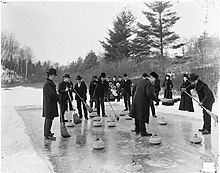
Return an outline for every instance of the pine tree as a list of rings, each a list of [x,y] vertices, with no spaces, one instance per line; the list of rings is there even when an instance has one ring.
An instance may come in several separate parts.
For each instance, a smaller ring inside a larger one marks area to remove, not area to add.
[[[133,25],[135,18],[131,12],[132,11],[122,11],[116,18],[113,22],[113,30],[109,30],[109,38],[105,38],[106,40],[106,42],[102,41],[100,41],[105,51],[104,56],[105,60],[108,61],[120,61],[120,60],[128,58],[130,55],[131,40],[130,37],[132,35],[133,31]]]
[[[149,34],[152,41],[151,44],[152,47],[160,50],[160,53],[163,58],[164,53],[164,49],[180,37],[172,31],[170,31],[171,27],[175,24],[180,17],[176,17],[177,13],[175,12],[171,12],[172,3],[171,5],[170,2],[155,1],[157,2],[149,3],[145,3],[145,5],[151,10],[149,11],[144,11],[143,13],[146,17],[150,23],[149,27]],[[148,27],[145,25],[139,25],[140,29],[143,29]]]

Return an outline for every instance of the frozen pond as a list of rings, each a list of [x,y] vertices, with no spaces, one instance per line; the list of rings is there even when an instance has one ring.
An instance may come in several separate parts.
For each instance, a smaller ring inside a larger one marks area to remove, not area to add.
[[[52,132],[54,132],[57,139],[56,141],[49,141],[44,139],[43,134],[43,128],[44,118],[41,117],[42,111],[40,107],[32,107],[20,107],[17,111],[25,123],[26,131],[31,139],[32,144],[39,155],[46,155],[52,164],[55,172],[64,173],[74,172],[93,173],[99,172],[102,173],[125,172],[124,167],[133,160],[137,161],[143,166],[144,172],[159,173],[157,172],[170,173],[190,173],[201,172],[203,162],[208,161],[217,162],[218,140],[217,127],[212,126],[212,134],[203,136],[197,129],[202,127],[202,121],[185,117],[172,115],[167,113],[164,114],[160,113],[157,114],[157,118],[150,117],[150,125],[148,126],[149,132],[158,134],[162,139],[162,143],[159,145],[150,145],[149,141],[149,137],[141,137],[130,131],[130,127],[134,124],[134,120],[125,120],[125,116],[120,116],[120,120],[117,123],[116,127],[107,127],[107,118],[104,118],[102,127],[93,127],[91,119],[87,120],[83,120],[82,124],[77,125],[74,127],[68,127],[68,131],[72,137],[66,139],[62,138],[60,131],[59,118],[55,118],[52,128]],[[93,150],[92,146],[93,142],[96,137],[102,138],[105,143],[105,149],[101,150]],[[189,138],[195,134],[196,132],[203,140],[201,144],[191,144]],[[164,126],[159,125],[158,122],[162,116],[168,121],[168,124]],[[119,114],[123,110],[123,106],[115,104],[114,107]],[[110,107],[106,104],[107,114],[112,114]]]

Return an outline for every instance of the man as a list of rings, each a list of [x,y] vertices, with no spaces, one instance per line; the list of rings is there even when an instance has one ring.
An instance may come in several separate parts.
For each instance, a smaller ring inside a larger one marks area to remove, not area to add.
[[[155,93],[156,97],[159,97],[159,93],[161,89],[160,86],[160,82],[159,78],[157,78],[154,84]],[[159,104],[159,102],[155,102],[157,103],[154,105],[158,106]]]
[[[90,102],[90,107],[93,108],[93,102],[95,102],[95,108],[97,108],[97,105],[95,97],[93,97],[93,94],[98,81],[98,77],[97,76],[93,76],[92,78],[92,82],[91,80],[89,87]]]
[[[82,109],[81,107],[83,104],[84,117],[87,121],[88,119],[88,113],[84,103],[83,103],[81,99],[83,99],[84,102],[86,102],[87,98],[86,93],[87,95],[87,87],[84,81],[83,83],[82,80],[83,78],[79,75],[78,74],[76,78],[77,82],[75,85],[74,89],[76,102],[77,102],[77,107],[79,115],[79,118],[82,118]],[[82,105],[81,104],[82,102]]]
[[[58,117],[59,116],[58,112],[58,108],[57,104],[59,101],[59,96],[56,91],[56,86],[54,82],[53,81],[54,79],[57,75],[56,69],[52,68],[51,68],[46,72],[47,74],[47,78],[44,84],[43,89],[43,111],[42,116],[45,117],[44,126],[44,135],[46,139],[55,140],[56,140],[56,137],[52,136],[55,134],[51,132],[51,129],[54,117]]]
[[[106,75],[105,73],[101,73],[101,74],[98,81],[97,85],[94,91],[94,97],[96,98],[97,104],[97,115],[100,116],[100,106],[101,104],[102,113],[102,117],[107,117],[105,113],[104,97],[107,97],[108,93],[108,84],[106,80]]]
[[[73,99],[72,93],[73,89],[73,84],[70,80],[70,78],[71,78],[69,74],[65,74],[63,77],[63,81],[59,84],[58,91],[60,95],[60,101],[61,113],[61,117],[63,121],[63,122],[67,122],[69,121],[64,118],[65,111],[69,110],[68,109],[68,102],[69,104],[69,109],[70,111],[73,110],[72,104],[71,103]]]
[[[185,88],[180,89],[183,91],[183,92],[189,89],[191,89],[195,88],[197,92],[199,99],[199,106],[203,106],[209,110],[211,111],[212,110],[212,106],[215,101],[214,96],[212,92],[209,88],[207,84],[198,79],[200,77],[194,73],[193,72],[190,76],[189,81],[193,82],[191,83],[193,84]],[[203,125],[202,129],[197,129],[204,134],[210,134],[211,132],[211,117],[203,108]]]
[[[155,95],[154,87],[153,84],[158,76],[157,73],[154,72],[153,71],[149,77],[148,76],[145,72],[142,76],[144,78],[136,84],[133,91],[134,94],[130,114],[131,117],[135,118],[135,129],[137,136],[140,132],[141,134],[141,136],[151,136],[152,134],[147,132],[146,130],[145,123],[149,124],[149,112],[150,104],[152,100],[157,101],[159,102],[160,100]]]
[[[124,80],[122,84],[123,91],[124,101],[125,107],[124,111],[126,111],[130,110],[130,104],[131,106],[130,102],[131,92],[131,87],[132,83],[130,79],[128,79],[128,75],[125,73],[124,74]]]

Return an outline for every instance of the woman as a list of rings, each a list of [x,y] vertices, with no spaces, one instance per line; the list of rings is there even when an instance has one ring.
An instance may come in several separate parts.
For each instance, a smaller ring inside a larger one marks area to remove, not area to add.
[[[194,112],[193,104],[192,99],[192,98],[185,93],[186,92],[181,92],[181,99],[179,107],[179,110],[185,111]],[[181,90],[182,91],[182,88],[186,88],[190,85],[192,84],[188,81],[189,78],[187,74],[184,74],[183,77],[183,83],[182,83],[180,88]],[[190,89],[187,89],[186,91],[190,96],[191,94]]]
[[[173,84],[171,78],[170,80],[170,75],[166,74],[166,76],[162,86],[164,87],[164,98],[172,99],[172,94]],[[172,105],[175,103],[162,103],[162,105]]]

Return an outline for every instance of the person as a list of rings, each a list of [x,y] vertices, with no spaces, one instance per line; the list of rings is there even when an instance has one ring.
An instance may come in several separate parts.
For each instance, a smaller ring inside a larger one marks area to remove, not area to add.
[[[194,112],[193,103],[192,99],[189,95],[191,95],[191,92],[189,88],[186,92],[189,94],[188,96],[185,92],[181,92],[181,98],[179,106],[179,110],[185,111]],[[188,75],[187,74],[183,74],[183,81],[181,85],[180,90],[183,88],[185,88],[191,85],[191,84],[188,79],[189,79]]]
[[[170,75],[166,74],[165,79],[162,86],[164,87],[164,98],[172,99],[172,93],[173,85],[172,81],[170,77]],[[163,105],[169,106],[170,105],[174,105],[172,104],[168,104],[165,102],[163,102]]]
[[[159,78],[157,78],[154,84],[155,94],[158,98],[159,97],[159,93],[161,89],[160,86],[160,82]],[[159,104],[159,102],[156,102],[155,106],[158,106]]]
[[[55,140],[56,140],[56,137],[52,136],[55,134],[51,132],[51,128],[53,123],[53,120],[54,118],[59,116],[58,112],[58,108],[57,104],[59,101],[59,96],[57,92],[56,91],[56,86],[54,82],[53,81],[56,76],[57,76],[57,72],[56,69],[52,68],[51,68],[46,72],[47,74],[47,78],[43,86],[43,109],[42,116],[45,117],[44,126],[44,136],[46,139]]]
[[[191,73],[189,79],[192,83],[191,85],[186,87],[187,88],[182,88],[182,91],[186,91],[190,89],[194,89],[195,88],[197,92],[199,99],[199,106],[203,106],[210,111],[212,110],[212,106],[215,101],[215,100],[214,96],[212,92],[209,88],[208,85],[200,80],[198,75],[194,73]],[[211,117],[203,108],[203,126],[200,130],[199,128],[198,130],[203,133],[202,134],[206,135],[211,133]]]
[[[97,105],[96,100],[93,96],[94,91],[97,84],[98,78],[96,75],[92,77],[92,81],[90,83],[89,88],[90,102],[90,107],[93,108],[93,101],[95,104],[95,108],[97,108]]]
[[[77,82],[74,87],[75,97],[75,99],[77,103],[77,109],[79,114],[79,118],[82,119],[83,115],[82,117],[82,108],[80,107],[83,105],[84,117],[87,121],[88,119],[88,113],[84,103],[83,102],[83,101],[86,102],[87,98],[87,87],[84,81],[83,83],[82,80],[83,78],[79,75],[78,74],[76,78]],[[81,104],[82,102],[82,105]]]
[[[116,86],[117,80],[116,81],[116,76],[113,76],[112,80],[112,84],[115,86]]]
[[[130,102],[131,92],[131,87],[132,83],[130,79],[128,79],[128,76],[125,72],[123,76],[124,78],[124,80],[122,84],[123,91],[124,101],[125,107],[124,111],[128,111],[129,110],[130,112],[130,108],[131,104]]]
[[[143,79],[142,79],[134,86],[133,93],[133,97],[130,114],[131,117],[135,118],[135,129],[137,136],[140,132],[141,136],[151,136],[152,134],[147,132],[146,130],[145,123],[149,124],[149,112],[151,101],[151,100],[158,101],[159,103],[160,99],[155,96],[155,93],[153,84],[158,76],[156,72],[153,72],[148,78],[148,74],[144,73],[143,74]]]
[[[63,122],[67,122],[69,121],[64,118],[65,111],[69,110],[68,109],[68,102],[69,104],[69,109],[70,111],[73,110],[72,104],[71,103],[73,99],[72,93],[73,89],[73,84],[70,80],[70,78],[71,78],[69,74],[65,74],[63,77],[63,81],[59,84],[58,91],[58,92],[60,96],[60,103],[61,113],[61,117],[63,121]]]
[[[153,83],[154,87],[155,95],[158,99],[159,93],[158,91],[160,91],[160,81],[157,80],[159,80],[158,77],[159,77],[157,73],[155,72],[151,72],[150,75],[155,77],[155,82]],[[154,105],[153,100],[151,100],[150,107],[152,112],[152,116],[155,118],[157,118]],[[157,100],[156,105],[159,105],[159,101],[158,102]],[[156,81],[157,83],[155,86]]]
[[[102,117],[107,117],[105,113],[105,111],[104,98],[108,96],[108,84],[106,80],[106,75],[103,71],[99,77],[98,82],[94,91],[94,94],[93,94],[96,99],[97,103],[97,115],[100,116],[100,106],[101,104],[102,113]]]
[[[120,100],[122,97],[122,80],[121,76],[119,76],[117,81],[116,84],[117,100],[117,102],[120,102]]]

